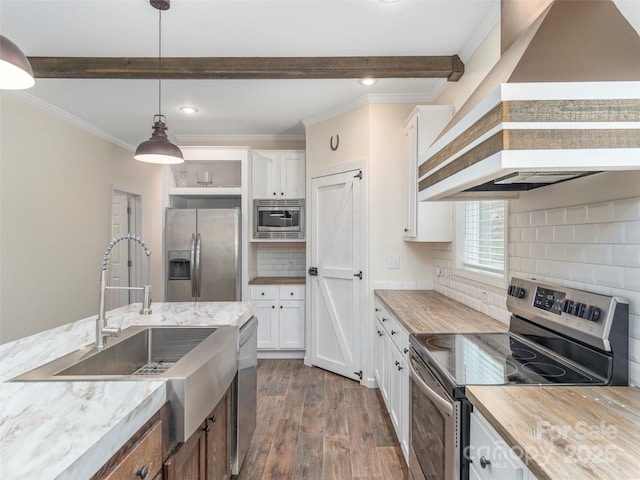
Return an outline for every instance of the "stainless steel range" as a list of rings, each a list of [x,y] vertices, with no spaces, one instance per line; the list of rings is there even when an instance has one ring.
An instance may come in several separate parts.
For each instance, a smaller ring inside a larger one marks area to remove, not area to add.
[[[508,333],[432,334],[414,334],[410,336],[411,351],[410,434],[410,467],[414,480],[466,480],[469,476],[469,460],[465,458],[464,452],[469,443],[469,415],[472,407],[465,397],[465,385],[626,385],[628,376],[628,302],[623,299],[514,277],[508,289],[507,308],[512,314]]]

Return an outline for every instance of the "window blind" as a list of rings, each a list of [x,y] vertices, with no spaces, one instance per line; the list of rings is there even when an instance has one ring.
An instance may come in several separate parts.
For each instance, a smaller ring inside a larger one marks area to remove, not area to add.
[[[464,213],[464,233],[462,262],[464,267],[500,274],[504,274],[505,240],[505,202],[500,200],[493,201],[473,201],[465,202]]]

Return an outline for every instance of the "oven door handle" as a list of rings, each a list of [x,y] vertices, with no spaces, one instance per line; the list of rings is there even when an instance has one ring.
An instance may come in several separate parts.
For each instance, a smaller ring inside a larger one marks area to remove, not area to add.
[[[454,412],[452,402],[437,394],[433,389],[428,386],[410,362],[410,370],[412,379],[429,399],[435,404],[442,413],[452,417]]]

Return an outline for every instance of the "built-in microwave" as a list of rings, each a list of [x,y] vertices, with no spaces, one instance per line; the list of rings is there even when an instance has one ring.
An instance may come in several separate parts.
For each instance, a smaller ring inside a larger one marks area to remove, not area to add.
[[[253,239],[274,239],[295,240],[304,239],[304,209],[305,203],[304,199],[284,199],[280,200],[254,200],[253,221]]]

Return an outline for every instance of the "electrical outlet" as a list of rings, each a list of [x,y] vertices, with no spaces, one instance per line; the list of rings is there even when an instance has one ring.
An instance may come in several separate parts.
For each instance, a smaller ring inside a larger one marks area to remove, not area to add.
[[[400,267],[400,262],[399,255],[388,255],[386,258],[386,267],[389,269],[399,269]]]
[[[483,304],[489,305],[490,303],[489,293],[488,292],[483,290],[483,291],[480,292],[480,299]]]

